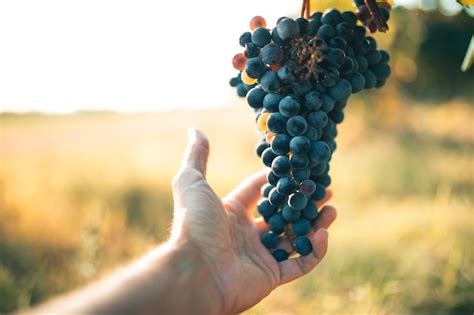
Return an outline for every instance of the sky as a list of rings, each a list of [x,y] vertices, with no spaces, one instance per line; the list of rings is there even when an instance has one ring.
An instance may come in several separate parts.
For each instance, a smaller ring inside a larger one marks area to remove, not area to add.
[[[209,0],[155,1],[139,0],[130,1],[116,0],[18,0],[12,1],[0,0],[0,111],[38,111],[54,113],[65,113],[81,110],[110,110],[126,112],[169,110],[182,107],[193,108],[223,106],[236,100],[237,96],[228,85],[229,78],[237,73],[231,66],[232,56],[243,50],[238,44],[239,35],[248,29],[248,22],[255,15],[265,16],[269,27],[273,27],[279,16],[286,15],[297,15],[300,5],[299,0],[243,0],[235,1]]]

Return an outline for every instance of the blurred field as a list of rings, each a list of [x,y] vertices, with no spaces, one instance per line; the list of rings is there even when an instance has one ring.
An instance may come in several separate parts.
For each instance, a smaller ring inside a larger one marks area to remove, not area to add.
[[[252,151],[258,137],[251,112],[242,102],[222,110],[146,114],[81,113],[67,116],[21,115],[5,114],[1,116],[0,163],[0,311],[10,311],[40,302],[50,296],[78,286],[124,262],[129,261],[166,237],[171,217],[170,181],[177,168],[186,140],[186,127],[200,127],[208,134],[211,142],[209,182],[223,195],[247,175],[260,168],[260,163]],[[472,314],[474,310],[474,164],[474,109],[461,101],[435,107],[408,104],[403,100],[373,104],[374,99],[366,99],[364,105],[360,99],[348,105],[346,120],[339,130],[338,147],[331,168],[335,196],[332,202],[339,210],[339,218],[331,229],[329,255],[317,270],[300,280],[280,288],[246,314]]]

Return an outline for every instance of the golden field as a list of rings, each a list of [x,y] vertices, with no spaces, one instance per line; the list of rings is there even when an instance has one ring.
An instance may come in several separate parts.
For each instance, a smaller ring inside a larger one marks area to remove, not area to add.
[[[0,312],[23,308],[80,285],[136,257],[166,238],[171,220],[172,204],[170,186],[186,142],[186,128],[195,126],[207,132],[212,146],[207,179],[222,196],[246,176],[262,167],[254,152],[254,145],[258,139],[252,111],[242,102],[217,110],[185,111],[143,114],[85,113],[61,116],[3,114],[0,118]],[[380,94],[378,99],[358,99],[348,105],[345,122],[339,127],[338,148],[331,163],[333,203],[340,215],[330,231],[330,248],[327,258],[316,270],[299,280],[280,288],[245,314],[472,314],[474,310],[474,164],[474,108],[460,101],[440,106],[410,105],[408,100],[374,102],[384,98]]]

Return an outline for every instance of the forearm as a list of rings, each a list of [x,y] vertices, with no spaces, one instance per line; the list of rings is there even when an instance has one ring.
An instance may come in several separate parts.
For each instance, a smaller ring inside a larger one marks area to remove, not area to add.
[[[37,309],[38,313],[70,314],[75,313],[98,314],[122,314],[126,313],[135,314],[217,314],[221,312],[222,302],[210,271],[202,260],[198,252],[185,246],[166,244],[151,252],[133,264],[118,271],[112,275],[82,290],[65,297],[61,297],[52,302]]]

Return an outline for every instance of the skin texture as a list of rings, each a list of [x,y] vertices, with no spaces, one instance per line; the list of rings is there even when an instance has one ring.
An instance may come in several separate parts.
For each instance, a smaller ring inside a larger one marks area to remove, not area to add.
[[[255,220],[252,213],[260,196],[260,188],[266,181],[266,170],[259,172],[249,177],[222,199],[215,193],[206,180],[206,169],[209,152],[209,144],[204,134],[197,130],[189,130],[189,142],[178,173],[173,181],[174,217],[170,240],[130,265],[81,290],[50,302],[33,311],[40,313],[75,313],[110,314],[115,313],[156,314],[234,314],[248,309],[259,302],[278,286],[298,278],[312,270],[326,254],[328,243],[328,228],[336,217],[336,210],[331,206],[324,206],[309,236],[314,251],[307,256],[294,258],[278,263],[260,241],[260,235],[269,229],[262,219]],[[330,197],[332,192],[328,191],[326,199],[317,204],[320,208]],[[285,240],[281,247],[290,250],[290,240]]]

